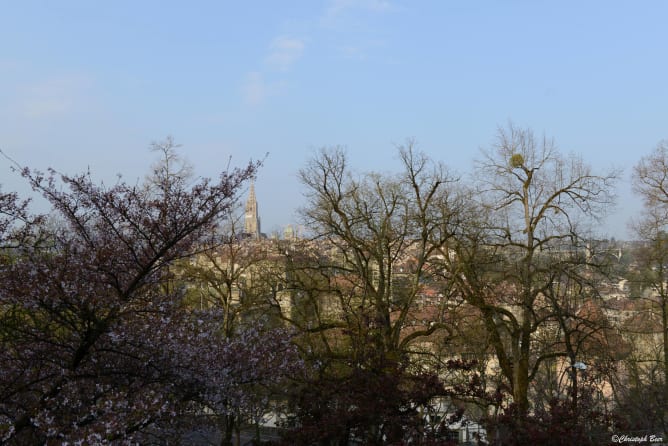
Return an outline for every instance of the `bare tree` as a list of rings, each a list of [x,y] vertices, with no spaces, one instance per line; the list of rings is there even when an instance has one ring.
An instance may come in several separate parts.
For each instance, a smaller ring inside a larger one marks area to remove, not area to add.
[[[662,342],[663,396],[664,406],[668,399],[668,141],[661,141],[651,154],[641,158],[634,168],[632,177],[635,192],[643,199],[644,210],[639,220],[632,225],[643,244],[636,254],[641,269],[640,281],[646,291],[643,296],[650,305],[645,327],[654,331],[652,326],[656,325],[656,331],[659,331]],[[668,420],[668,412],[664,408],[663,415],[664,430]],[[655,320],[659,320],[659,324],[651,324]]]
[[[454,233],[452,225],[460,203],[456,197],[456,180],[443,166],[432,162],[410,143],[398,151],[403,170],[396,175],[385,175],[373,172],[358,176],[348,165],[345,152],[339,148],[321,150],[299,173],[301,181],[306,187],[307,204],[302,211],[305,225],[315,237],[309,244],[320,254],[309,267],[319,272],[294,277],[320,278],[310,284],[319,287],[302,290],[300,298],[312,316],[303,326],[308,333],[320,333],[320,344],[327,354],[330,371],[348,370],[350,376],[366,376],[370,373],[377,373],[375,384],[388,383],[389,371],[408,370],[417,371],[416,356],[428,354],[424,343],[433,342],[438,336],[448,337],[453,331],[453,309],[448,306],[448,289],[441,287],[443,296],[427,306],[422,301],[425,290],[434,277],[429,260]],[[376,400],[375,409],[358,418],[371,419],[367,426],[361,427],[370,445],[387,435],[391,425],[388,418],[399,412],[397,407],[382,403],[389,393],[401,391],[400,385],[375,397],[358,395],[368,400],[357,407],[367,407]]]
[[[585,298],[585,294],[573,296],[554,286],[568,278],[591,291],[589,267],[597,266],[588,244],[586,223],[601,216],[613,200],[613,187],[618,172],[597,174],[579,158],[562,156],[551,139],[536,138],[531,130],[519,129],[511,124],[507,129],[499,129],[497,141],[491,149],[483,152],[482,158],[477,164],[474,191],[471,195],[471,215],[467,230],[451,248],[456,252],[448,268],[467,302],[480,310],[501,372],[508,385],[520,419],[528,413],[530,385],[543,361],[556,357],[572,357],[578,350],[564,347],[569,336],[545,344],[545,329],[572,332],[578,322],[577,306],[566,307],[564,299]]]

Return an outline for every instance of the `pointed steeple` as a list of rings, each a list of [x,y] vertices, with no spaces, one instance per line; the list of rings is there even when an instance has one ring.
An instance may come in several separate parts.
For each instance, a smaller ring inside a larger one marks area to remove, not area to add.
[[[247,199],[245,210],[244,232],[253,238],[260,238],[260,221],[258,212],[258,208],[254,186],[254,182],[251,182],[248,200]]]

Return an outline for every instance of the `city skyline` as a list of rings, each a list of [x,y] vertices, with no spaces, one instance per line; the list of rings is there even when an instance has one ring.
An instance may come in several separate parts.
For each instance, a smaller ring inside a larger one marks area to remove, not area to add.
[[[663,46],[668,34],[662,22],[668,6],[660,1],[643,2],[642,6],[620,2],[559,3],[497,2],[413,2],[373,0],[335,0],[318,2],[256,3],[198,2],[190,5],[158,2],[95,4],[77,1],[54,3],[31,1],[6,4],[0,38],[6,44],[0,62],[0,149],[20,164],[43,170],[50,167],[69,174],[90,169],[94,177],[109,183],[120,173],[129,183],[145,177],[154,158],[148,144],[172,134],[199,176],[213,176],[228,165],[242,165],[250,159],[265,159],[255,184],[264,230],[267,234],[299,221],[294,211],[303,203],[296,172],[319,147],[340,145],[348,148],[352,165],[359,171],[396,171],[396,145],[414,137],[422,151],[467,178],[479,151],[493,143],[497,128],[510,121],[555,139],[563,153],[575,152],[597,168],[614,166],[626,169],[619,185],[619,206],[603,227],[609,235],[628,239],[627,221],[639,208],[639,200],[630,193],[629,169],[665,137],[667,90],[663,75],[668,67]],[[2,190],[26,193],[30,188],[10,169],[8,160],[0,164]]]

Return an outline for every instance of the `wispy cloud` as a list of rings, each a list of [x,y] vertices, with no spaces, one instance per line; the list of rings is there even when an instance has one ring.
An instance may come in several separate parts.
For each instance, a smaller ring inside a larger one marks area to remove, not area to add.
[[[342,56],[347,59],[362,60],[366,60],[367,56],[365,49],[361,48],[360,46],[348,45],[344,45],[337,48]]]
[[[356,42],[354,44],[342,45],[337,47],[338,52],[343,58],[361,61],[368,59],[368,55],[385,46],[385,41],[378,39],[369,39]]]
[[[271,43],[270,48],[271,51],[266,60],[267,64],[272,68],[281,71],[286,71],[302,56],[305,46],[304,42],[299,39],[282,36],[277,38]]]
[[[279,93],[285,86],[285,80],[278,80],[268,81],[267,77],[271,78],[276,76],[276,72],[285,72],[289,71],[296,61],[302,57],[305,47],[304,41],[300,39],[284,36],[278,36],[269,44],[269,52],[264,61],[264,69],[252,71],[247,74],[242,86],[242,92],[244,103],[251,106],[256,106],[264,102],[268,97]]]
[[[243,86],[244,102],[248,105],[257,105],[263,102],[267,94],[267,89],[262,74],[259,72],[252,72],[247,75]]]
[[[285,82],[281,81],[268,82],[261,72],[254,71],[247,74],[243,87],[243,97],[245,105],[253,106],[257,106],[263,103],[270,97],[281,93],[285,88]]]
[[[0,70],[5,73],[9,72],[16,71],[21,67],[21,65],[18,61],[10,59],[0,59]]]
[[[386,0],[332,0],[326,10],[325,15],[325,19],[332,19],[346,11],[355,9],[360,10],[365,10],[375,12],[384,12],[392,9],[392,6],[390,2]]]
[[[18,89],[14,107],[19,114],[30,119],[36,119],[62,116],[76,111],[85,98],[85,90],[89,88],[90,82],[87,78],[79,76],[71,76],[50,79],[24,86]]]

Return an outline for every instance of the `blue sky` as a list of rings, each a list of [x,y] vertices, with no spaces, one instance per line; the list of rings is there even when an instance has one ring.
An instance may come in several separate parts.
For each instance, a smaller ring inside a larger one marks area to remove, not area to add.
[[[628,217],[639,209],[627,186],[630,167],[668,135],[668,1],[412,1],[388,0],[272,1],[4,1],[0,18],[0,148],[22,164],[74,173],[89,167],[96,177],[111,182],[119,171],[130,181],[143,177],[152,161],[148,143],[172,134],[200,176],[213,176],[227,165],[229,157],[238,165],[270,153],[255,185],[265,232],[296,222],[295,211],[303,200],[296,173],[317,147],[345,145],[355,166],[362,170],[392,171],[396,166],[395,145],[415,137],[421,149],[465,175],[481,149],[493,141],[497,127],[509,121],[555,138],[562,151],[579,153],[593,166],[625,168],[625,180],[620,186],[620,202],[604,230],[611,235],[625,238]],[[9,172],[7,161],[0,161],[2,190],[27,190],[19,178]]]

